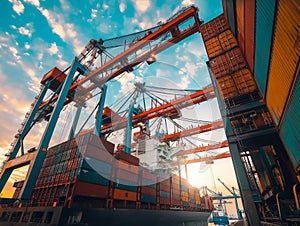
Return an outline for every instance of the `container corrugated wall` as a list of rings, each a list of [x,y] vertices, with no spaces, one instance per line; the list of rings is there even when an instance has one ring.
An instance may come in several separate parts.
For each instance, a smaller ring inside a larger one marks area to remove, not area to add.
[[[236,26],[235,9],[235,0],[227,0],[226,3],[227,16],[229,25],[231,29],[231,30],[236,37]]]
[[[285,115],[282,121],[282,125],[280,130],[280,134],[285,144],[286,148],[287,148],[291,159],[295,168],[296,166],[299,170],[300,160],[300,153],[299,149],[300,145],[300,126],[299,128],[300,122],[300,80],[299,73],[298,71],[298,76],[296,84],[292,94],[290,103],[288,107]]]
[[[244,4],[245,10],[245,22],[244,29],[245,35],[244,33],[245,52],[245,57],[248,63],[249,67],[252,73],[254,70],[254,45],[255,25],[255,0],[245,0],[245,6]]]
[[[244,0],[236,0],[236,10],[237,28],[237,36],[239,44],[240,47],[243,53],[245,53],[244,37],[244,33],[245,29],[244,30],[245,18],[245,4]]]
[[[291,90],[295,75],[295,73],[299,59],[300,52],[299,41],[299,32],[300,28],[299,24],[300,18],[300,5],[298,0],[280,0],[278,3],[278,8],[275,31],[274,35],[273,48],[270,65],[270,69],[267,90],[266,101],[270,111],[276,123],[279,124],[288,98]]]
[[[273,24],[275,15],[275,11],[276,1],[272,0],[261,0],[256,2],[256,14],[255,37],[255,55],[254,72],[254,76],[261,91],[264,97],[266,93],[266,87],[268,76],[269,62],[271,53],[271,49],[273,28]]]

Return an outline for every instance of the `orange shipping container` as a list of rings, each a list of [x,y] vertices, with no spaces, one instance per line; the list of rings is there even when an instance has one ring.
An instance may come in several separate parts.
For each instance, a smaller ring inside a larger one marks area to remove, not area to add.
[[[137,199],[137,193],[132,191],[123,190],[119,189],[114,189],[113,196],[113,198],[119,200],[136,201]]]
[[[206,49],[208,56],[210,59],[222,53],[223,51],[220,43],[218,38],[216,37],[214,38],[212,38],[206,41],[205,44]]]
[[[217,82],[220,93],[224,99],[232,98],[238,95],[238,91],[233,79],[232,76],[228,75],[223,77],[217,78]]]
[[[245,23],[244,27],[245,31],[244,39],[245,43],[245,56],[248,63],[250,69],[253,74],[254,70],[254,45],[255,23],[255,1],[253,0],[254,1],[245,0],[245,9],[246,9],[244,13],[245,13]]]
[[[229,29],[229,26],[225,18],[224,14],[221,15],[208,22],[204,24],[200,27],[200,31],[202,35],[203,40],[206,41],[217,35],[227,29]]]
[[[245,4],[244,0],[236,0],[235,4],[236,6],[236,17],[237,23],[238,39],[239,45],[243,53],[245,53],[244,39],[245,35],[244,33],[245,31],[244,25],[245,23]]]
[[[231,31],[232,30],[227,30],[223,32],[218,36],[219,41],[223,51],[226,51],[232,49],[237,46],[237,42],[234,36]]]
[[[266,102],[268,107],[277,125],[279,124],[284,112],[284,109],[291,93],[293,86],[293,81],[296,81],[295,77],[299,75],[295,73],[299,62],[300,51],[299,38],[300,5],[298,0],[292,0],[288,1],[284,0],[278,0],[278,7],[276,23],[273,44],[273,50],[272,52],[267,89]]]
[[[233,78],[236,84],[238,91],[240,94],[244,94],[255,91],[257,88],[255,81],[253,77],[253,76],[249,70],[250,69],[241,69],[243,70],[238,71],[233,74]]]
[[[139,167],[134,165],[129,164],[125,162],[117,161],[114,165],[115,168],[117,168],[128,171],[129,172],[136,174],[138,174],[139,170]]]
[[[104,186],[78,181],[75,185],[74,195],[89,197],[106,198],[108,193],[108,188],[105,186]]]
[[[234,72],[242,69],[246,67],[246,63],[244,59],[243,55],[240,49],[239,48],[235,48],[215,58],[209,62],[210,65],[213,73],[216,78],[218,78],[225,75],[234,73]]]

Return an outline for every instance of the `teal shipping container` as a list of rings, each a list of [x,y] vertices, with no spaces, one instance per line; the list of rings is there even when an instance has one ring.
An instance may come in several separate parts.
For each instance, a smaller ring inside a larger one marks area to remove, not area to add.
[[[266,88],[268,77],[269,68],[272,45],[274,24],[276,1],[272,0],[261,0],[256,2],[256,14],[255,37],[255,55],[254,72],[254,76],[257,82],[258,86],[264,97],[266,96]]]
[[[297,79],[294,89],[286,112],[284,116],[280,130],[280,135],[287,149],[291,159],[295,167],[299,169],[300,165],[300,110],[300,80],[299,73]]]

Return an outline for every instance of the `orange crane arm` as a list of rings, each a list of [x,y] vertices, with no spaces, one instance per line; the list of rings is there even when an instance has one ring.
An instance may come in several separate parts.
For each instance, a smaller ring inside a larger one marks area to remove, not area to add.
[[[185,130],[175,133],[166,135],[161,137],[160,140],[164,142],[173,141],[175,141],[183,137],[186,137],[201,133],[202,133],[214,130],[221,128],[223,128],[223,121],[218,121],[214,122],[204,125],[189,129]]]
[[[95,70],[91,72],[81,79],[73,83],[70,88],[69,92],[76,89],[78,87],[88,81],[92,81],[93,82],[92,78],[97,78],[95,83],[93,83],[88,87],[83,88],[82,91],[83,91],[82,95],[100,86],[110,80],[127,71],[131,68],[143,62],[149,58],[152,54],[156,54],[168,48],[174,44],[199,31],[199,27],[201,24],[197,14],[197,7],[190,7],[190,8],[173,19],[165,24],[160,28],[142,39],[133,45],[123,52],[112,59]],[[191,26],[181,31],[178,29],[180,24],[181,24],[191,18],[195,18],[195,23]],[[53,102],[57,100],[58,94],[50,100],[45,102],[41,105],[39,109],[41,109],[48,104]],[[165,35],[169,33],[172,35],[161,42],[153,44],[152,43]],[[139,55],[137,54],[138,50],[145,48],[146,46],[150,46],[150,48],[144,51]],[[124,61],[126,61],[126,65],[122,66]],[[70,102],[66,100],[66,105]],[[98,75],[103,75],[99,77],[95,77]]]
[[[196,163],[200,162],[209,161],[220,159],[227,158],[231,157],[231,154],[229,153],[221,153],[223,154],[213,155],[215,156],[204,157],[188,160],[182,164],[185,164],[183,165],[189,164]],[[177,162],[173,162],[172,165],[177,165]]]
[[[228,141],[223,141],[223,142],[215,144],[199,147],[198,147],[191,149],[182,151],[177,153],[176,155],[184,155],[196,153],[201,152],[203,152],[216,149],[221,148],[228,147]]]
[[[202,90],[196,92],[190,95],[174,100],[170,102],[143,112],[139,114],[133,116],[132,120],[133,124],[133,126],[135,126],[140,122],[144,122],[151,119],[164,115],[172,114],[180,109],[202,102],[215,97],[214,89],[213,87],[209,87]],[[127,123],[127,118],[124,118],[124,119],[120,121],[116,121],[101,128],[102,133],[106,133],[110,131],[112,127],[116,127],[115,130],[121,129],[126,127]],[[83,132],[85,133],[93,131],[93,129],[91,129]]]

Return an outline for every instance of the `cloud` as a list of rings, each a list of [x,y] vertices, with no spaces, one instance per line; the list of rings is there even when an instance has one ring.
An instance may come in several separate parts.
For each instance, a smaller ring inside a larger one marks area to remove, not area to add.
[[[11,46],[10,45],[9,49],[16,61],[22,60],[20,59],[22,58],[18,55],[18,51],[15,47]]]
[[[198,68],[196,64],[190,62],[186,62],[185,67],[185,69],[191,77],[194,77],[196,74]]]
[[[66,3],[66,0],[59,0],[60,3],[63,10],[66,11],[70,10],[70,5],[67,1]]]
[[[122,14],[125,10],[126,8],[126,6],[124,2],[123,2],[122,1],[119,5],[119,9]]]
[[[19,15],[21,15],[24,11],[24,6],[21,2],[20,0],[9,0],[9,3],[10,1],[13,5],[13,10]]]
[[[151,0],[134,0],[133,3],[134,1],[134,6],[137,11],[141,12],[145,12],[150,8],[151,4]]]
[[[108,4],[105,3],[102,5],[103,9],[108,9],[109,8]]]
[[[131,20],[132,24],[136,24],[137,25],[142,29],[144,29],[142,30],[150,28],[154,26],[153,22],[147,17],[142,17],[144,18],[139,18],[143,21],[137,20],[139,19],[134,18]]]
[[[76,32],[74,24],[66,22],[66,21],[62,14],[45,9],[41,7],[37,7],[37,8],[47,20],[54,33],[58,35],[64,42],[68,43],[72,43],[76,55],[80,53],[84,46],[80,40],[80,37],[78,37],[78,33]]]
[[[96,18],[98,10],[96,9],[92,9],[91,12],[91,17],[92,19]]]
[[[120,82],[121,86],[121,89],[120,91],[123,95],[124,94],[133,87],[132,81],[135,79],[135,75],[131,72],[130,73],[126,72],[122,75],[121,74],[118,80]]]
[[[50,54],[51,55],[57,54],[58,52],[58,48],[55,42],[51,44],[51,45],[47,50]]]
[[[24,0],[24,2],[29,3],[37,7],[41,6],[40,5],[40,4],[39,0]]]
[[[98,29],[100,32],[107,34],[111,31],[111,25],[104,22],[103,22],[99,24]]]
[[[181,5],[184,6],[188,6],[196,3],[192,0],[182,0],[182,1]]]
[[[30,45],[26,42],[24,45],[25,49],[29,49],[30,47]]]
[[[26,36],[31,37],[32,34],[30,30],[24,27],[20,27],[19,29],[18,27],[18,30],[21,35],[25,35]]]
[[[38,8],[42,14],[47,20],[49,24],[52,28],[54,33],[56,33],[61,39],[65,40],[66,36],[65,30],[63,24],[64,24],[62,20],[59,15],[54,13],[50,13],[50,11],[46,9],[39,7]]]

